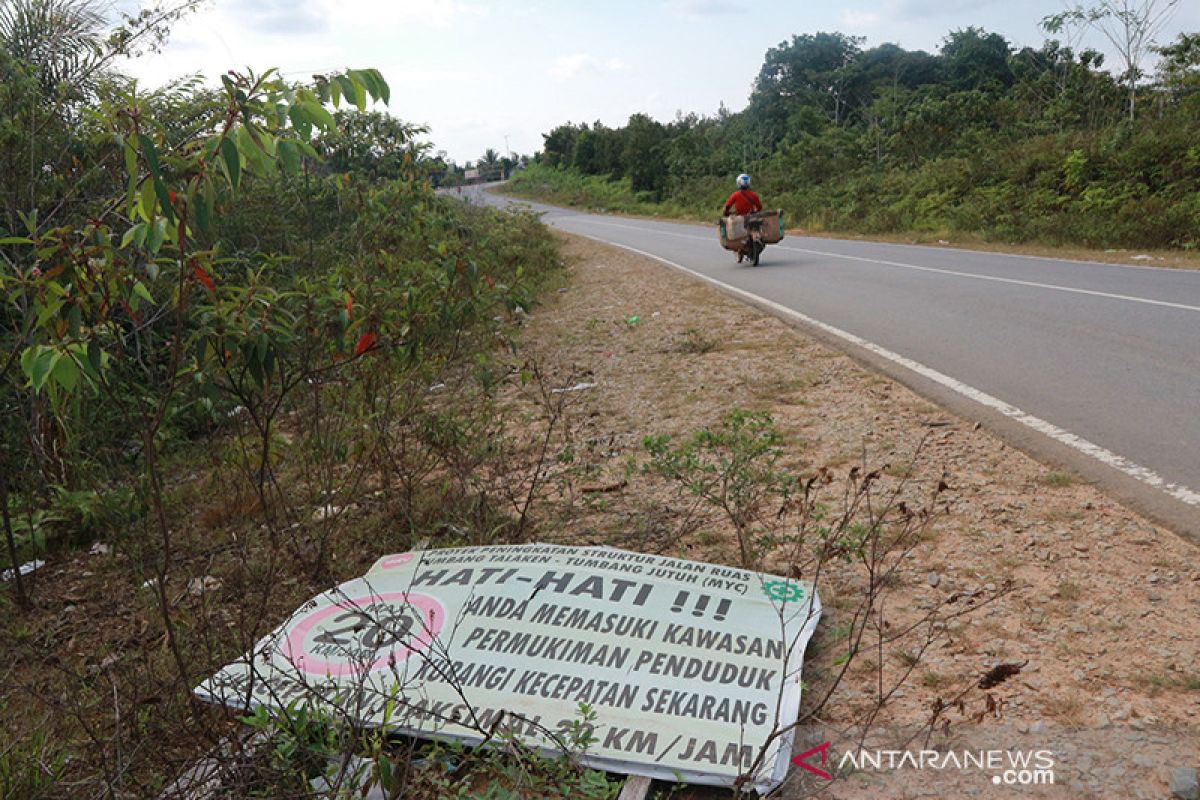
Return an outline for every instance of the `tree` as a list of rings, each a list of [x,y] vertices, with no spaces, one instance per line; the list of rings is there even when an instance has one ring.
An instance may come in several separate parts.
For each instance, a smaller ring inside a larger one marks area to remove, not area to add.
[[[0,5],[0,42],[13,59],[31,66],[44,92],[52,94],[61,87],[76,88],[85,75],[94,72],[96,65],[103,59],[106,41],[105,31],[107,24],[102,5],[98,0],[1,0]]]
[[[1159,65],[1160,80],[1167,89],[1179,95],[1200,91],[1200,33],[1187,34],[1182,32],[1174,43],[1156,49],[1162,59]]]
[[[200,5],[203,0],[182,0],[174,5],[151,5],[111,27],[107,16],[112,4],[101,0],[0,0],[0,44],[14,60],[31,65],[47,95],[63,92],[78,101],[94,83],[99,73],[117,57],[133,55],[145,48],[155,49],[166,40],[171,24]]]
[[[1011,86],[1014,80],[1009,64],[1010,48],[1006,39],[998,33],[988,33],[980,28],[973,26],[950,33],[944,41],[941,51],[944,67],[951,84],[959,89],[968,90],[1002,91]]]
[[[542,158],[549,167],[561,167],[571,165],[573,159],[576,140],[582,131],[587,129],[586,123],[578,126],[568,123],[553,128],[548,134],[543,134],[544,141]]]
[[[586,174],[599,174],[602,170],[598,167],[597,156],[598,135],[589,128],[581,130],[575,140],[569,164],[576,169]]]
[[[858,120],[867,126],[871,149],[875,152],[877,163],[882,160],[884,143],[888,135],[884,131],[897,123],[903,110],[917,95],[916,89],[937,83],[940,77],[940,62],[936,57],[922,51],[907,51],[894,44],[885,44],[862,53],[848,69],[849,73],[847,94]]]
[[[859,55],[864,38],[837,33],[820,33],[793,36],[790,43],[785,42],[768,51],[753,90],[752,104],[772,106],[774,101],[816,105],[824,109],[835,126],[843,122],[847,105],[845,89],[848,76],[846,69]]]
[[[335,172],[354,172],[373,178],[396,178],[407,174],[410,169],[426,158],[430,148],[429,143],[417,141],[418,137],[428,132],[427,128],[399,120],[385,113],[377,112],[339,111],[334,116],[337,131],[321,135],[316,148],[324,157],[326,165]]]
[[[868,102],[880,87],[895,87],[914,88],[937,83],[940,77],[940,64],[938,58],[923,51],[908,51],[894,44],[887,43],[863,52],[849,66],[848,93],[854,105],[860,105],[864,100]]]
[[[1023,116],[1050,130],[1062,131],[1079,127],[1090,129],[1102,128],[1120,117],[1121,91],[1110,74],[1102,70],[1103,54],[1091,49],[1076,50],[1052,38],[1037,49],[1026,47],[1012,57],[1010,63],[1016,80],[1011,95],[1021,108]]]
[[[503,178],[500,155],[497,151],[491,148],[487,148],[477,164],[482,179],[497,180]]]
[[[644,114],[634,114],[629,120],[625,130],[625,141],[623,159],[634,191],[660,193],[666,182],[666,162],[663,151],[667,131],[662,124]]]
[[[1067,11],[1044,18],[1041,25],[1049,32],[1056,33],[1071,24],[1085,24],[1099,30],[1116,50],[1124,66],[1122,76],[1127,92],[1127,114],[1131,121],[1135,118],[1137,85],[1142,75],[1141,64],[1148,50],[1152,48],[1154,39],[1178,7],[1180,0],[1101,0],[1097,5],[1090,7],[1078,5]]]
[[[0,145],[0,229],[17,230],[20,214],[38,208],[43,227],[71,211],[77,216],[89,214],[106,181],[105,173],[122,168],[120,151],[96,121],[95,111],[109,106],[133,89],[133,82],[114,71],[112,64],[119,56],[134,55],[144,46],[155,47],[165,40],[172,23],[202,0],[183,0],[178,5],[150,7],[113,28],[104,15],[110,5],[100,0],[0,0]],[[167,126],[179,121],[170,98],[163,98],[168,89],[147,95],[139,92],[138,103],[155,105],[154,111],[173,110],[163,119]]]
[[[606,127],[599,120],[592,125],[581,127],[575,139],[569,164],[581,172],[592,175],[607,175],[613,178],[618,178],[625,174],[627,165],[623,157],[623,132]]]

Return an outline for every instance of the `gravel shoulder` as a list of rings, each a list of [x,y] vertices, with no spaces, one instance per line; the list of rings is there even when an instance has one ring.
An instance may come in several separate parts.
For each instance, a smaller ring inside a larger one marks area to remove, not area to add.
[[[1020,675],[991,691],[987,708],[964,707],[941,745],[989,749],[1052,749],[1055,753],[1055,786],[995,787],[976,772],[958,770],[862,772],[821,789],[831,797],[1170,797],[1171,770],[1200,764],[1200,555],[1195,546],[1130,510],[1069,472],[1042,465],[971,420],[953,415],[783,322],[655,262],[584,238],[562,236],[572,278],[525,321],[522,351],[554,379],[592,385],[571,393],[570,415],[582,460],[594,468],[590,501],[561,528],[560,539],[651,549],[634,535],[659,501],[624,485],[621,476],[648,434],[687,435],[715,422],[732,406],[770,412],[788,439],[788,461],[802,474],[822,467],[843,471],[864,460],[922,486],[945,480],[949,502],[892,590],[899,617],[930,607],[950,594],[1011,585],[1013,589],[947,628],[945,636],[888,705],[880,727],[899,732],[922,724],[935,701],[956,695],[998,663],[1025,663]],[[719,526],[681,540],[663,539],[656,549],[733,564],[737,549]],[[851,706],[869,676],[852,676],[836,697],[829,726],[837,728],[837,708]],[[783,797],[806,796],[811,784],[785,785]],[[828,737],[824,731],[807,731],[798,736],[798,745]],[[821,589],[835,607],[838,588]],[[968,703],[985,702],[977,691]]]

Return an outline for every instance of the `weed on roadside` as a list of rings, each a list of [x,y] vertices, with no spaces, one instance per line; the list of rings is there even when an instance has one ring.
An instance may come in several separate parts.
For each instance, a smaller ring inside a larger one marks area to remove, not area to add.
[[[706,333],[696,328],[689,328],[677,337],[672,347],[673,351],[686,354],[705,354],[716,350],[721,341],[715,336]]]

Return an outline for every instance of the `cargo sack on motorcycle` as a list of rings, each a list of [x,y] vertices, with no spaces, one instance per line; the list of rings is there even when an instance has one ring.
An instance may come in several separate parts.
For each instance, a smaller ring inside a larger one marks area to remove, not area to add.
[[[726,249],[733,251],[739,251],[747,238],[746,217],[738,214],[721,218],[719,223],[721,244]]]
[[[762,241],[767,244],[775,244],[781,241],[784,237],[783,213],[780,209],[776,211],[764,211],[756,215],[760,221],[761,227]]]

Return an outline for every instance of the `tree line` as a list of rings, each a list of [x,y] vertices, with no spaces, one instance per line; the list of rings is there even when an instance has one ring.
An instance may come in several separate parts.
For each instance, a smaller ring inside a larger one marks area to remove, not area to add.
[[[1051,36],[1039,47],[1014,48],[1002,35],[971,27],[949,33],[937,54],[887,44],[866,48],[864,38],[837,33],[800,34],[767,51],[746,108],[734,114],[722,107],[715,115],[681,114],[666,123],[635,113],[623,127],[565,123],[545,134],[537,170],[518,181],[515,190],[603,198],[602,204],[638,204],[711,215],[739,172],[750,171],[770,204],[780,205],[805,224],[820,228],[882,232],[923,230],[967,232],[993,238],[1099,245],[1197,247],[1200,233],[1200,34],[1182,34],[1174,42],[1154,49],[1159,59],[1153,76],[1146,74],[1147,39],[1159,17],[1141,19],[1141,42],[1115,41],[1123,63],[1110,72],[1100,51],[1081,45],[1084,35],[1112,17],[1078,10],[1046,18],[1042,25]]]

